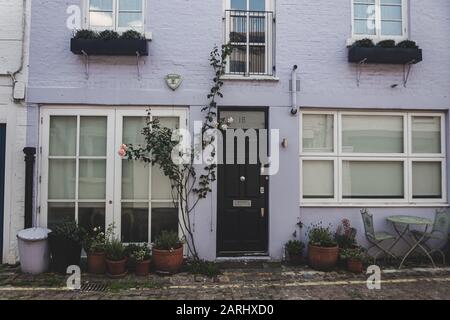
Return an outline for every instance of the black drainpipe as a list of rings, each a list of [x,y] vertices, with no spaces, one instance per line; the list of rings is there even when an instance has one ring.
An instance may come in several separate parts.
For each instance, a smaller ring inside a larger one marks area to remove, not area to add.
[[[32,147],[24,147],[23,151],[25,155],[25,161],[26,165],[25,172],[25,206],[24,204],[25,210],[25,229],[33,227],[33,199],[34,177],[34,166],[35,162],[36,148]]]

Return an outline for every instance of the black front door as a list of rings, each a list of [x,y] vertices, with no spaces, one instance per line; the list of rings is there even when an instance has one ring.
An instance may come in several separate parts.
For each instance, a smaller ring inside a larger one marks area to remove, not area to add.
[[[231,157],[233,164],[230,164],[230,153],[227,157],[226,149],[228,145],[225,133],[223,139],[223,155],[224,163],[218,166],[218,189],[217,250],[219,256],[265,254],[268,250],[268,177],[261,175],[261,164],[257,156],[257,162],[250,160],[255,159],[254,153],[259,151],[259,129],[267,129],[267,110],[243,109],[234,110],[224,109],[219,112],[219,119],[231,118],[235,119],[228,130],[242,129],[248,135],[245,139],[245,164],[238,164],[238,138],[234,139],[233,147],[234,151]],[[250,135],[249,129],[253,129],[256,134]]]

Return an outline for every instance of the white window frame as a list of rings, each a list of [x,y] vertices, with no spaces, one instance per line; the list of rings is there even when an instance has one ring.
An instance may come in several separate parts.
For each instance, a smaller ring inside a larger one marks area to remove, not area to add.
[[[145,33],[147,5],[148,0],[142,0],[142,28],[124,28],[118,26],[118,17],[119,13],[118,0],[113,0],[113,10],[112,14],[113,18],[113,25],[111,28],[107,27],[100,27],[90,26],[90,0],[85,0],[84,13],[84,28],[96,31],[113,30],[119,33],[121,33],[131,29],[137,31],[141,33]]]
[[[41,226],[48,227],[48,177],[49,155],[50,121],[50,116],[77,116],[77,127],[79,127],[79,118],[82,116],[107,116],[107,161],[105,215],[105,227],[113,222],[115,223],[117,235],[121,234],[121,207],[122,203],[121,194],[122,159],[117,153],[118,147],[122,142],[122,125],[123,117],[146,117],[147,113],[148,107],[138,107],[134,108],[126,107],[118,107],[74,106],[70,107],[66,106],[42,106],[40,112],[41,126],[39,139],[40,149],[40,160],[38,164],[38,174],[40,178],[40,182],[38,185],[38,205],[40,209],[38,212],[38,220]],[[151,113],[153,117],[177,117],[181,120],[179,124],[181,129],[188,129],[188,112],[186,108],[150,107]],[[151,194],[151,171],[150,169],[149,180],[149,187],[150,193],[148,201],[139,199],[139,203],[149,203],[148,243],[151,243],[151,215],[152,203],[173,203],[173,201],[165,199],[163,200],[152,199]],[[77,219],[77,206],[78,202],[87,202],[85,203],[97,202],[94,200],[58,200],[57,202],[76,202],[75,214]],[[178,219],[181,221],[182,217],[181,209],[179,205]],[[179,223],[178,230],[180,236],[184,234]],[[79,143],[77,143],[77,154],[78,156]],[[76,187],[76,197],[77,199],[78,188]],[[75,176],[78,176],[78,168]]]
[[[329,206],[341,206],[345,207],[360,206],[420,206],[447,206],[447,176],[446,169],[447,161],[446,138],[446,129],[445,114],[442,112],[395,112],[355,111],[345,110],[341,111],[333,110],[315,110],[307,109],[301,111],[299,118],[300,123],[299,136],[300,200],[300,206],[310,206],[314,207]],[[346,153],[342,151],[342,117],[346,115],[355,115],[402,116],[404,129],[404,152],[387,154],[383,153]],[[404,176],[404,199],[344,199],[342,187],[343,179],[342,175],[343,171],[342,165],[343,161],[366,161],[370,162],[387,161],[396,161],[403,162]],[[303,162],[309,160],[334,160],[335,164],[335,179],[334,183],[335,195],[334,199],[303,199],[303,175],[302,170]],[[334,119],[334,153],[309,153],[303,151],[303,116],[308,114],[329,115],[333,115]],[[441,174],[442,192],[442,199],[413,199],[412,188],[412,162],[441,162],[442,166]],[[412,154],[412,117],[419,116],[440,117],[441,121],[441,153],[437,154]]]
[[[249,43],[247,38],[246,61],[246,74],[238,74],[230,73],[230,57],[227,58],[228,62],[226,66],[225,74],[222,78],[227,79],[235,79],[233,78],[242,79],[262,79],[260,80],[269,79],[276,79],[273,69],[274,65],[274,49],[275,45],[273,40],[274,22],[268,21],[266,28],[265,51],[265,70],[264,74],[258,73],[249,73],[249,68],[250,58]],[[223,40],[225,44],[230,42],[230,35],[229,24],[227,19],[226,10],[231,10],[231,0],[223,0],[224,13],[223,20],[224,25],[223,27],[225,31]],[[273,14],[272,18],[275,19],[274,0],[265,0],[265,12],[271,11]],[[247,11],[249,11],[249,0],[247,0]]]
[[[381,35],[381,0],[375,0],[375,16],[376,30],[375,35],[364,35],[355,33],[355,14],[354,5],[358,3],[358,0],[351,0],[351,26],[352,30],[351,32],[352,36],[351,40],[354,41],[363,39],[368,38],[374,40],[375,42],[383,40],[390,39],[394,40],[397,42],[408,39],[408,29],[409,29],[408,15],[409,9],[408,11],[409,1],[407,0],[402,0],[402,36],[386,35]]]

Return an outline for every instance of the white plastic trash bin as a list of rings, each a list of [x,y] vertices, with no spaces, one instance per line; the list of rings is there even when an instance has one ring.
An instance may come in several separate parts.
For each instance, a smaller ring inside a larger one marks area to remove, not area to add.
[[[30,228],[18,232],[17,236],[18,240],[19,254],[22,273],[39,274],[48,271],[49,267],[50,256],[48,240],[48,234],[51,230],[44,228]]]

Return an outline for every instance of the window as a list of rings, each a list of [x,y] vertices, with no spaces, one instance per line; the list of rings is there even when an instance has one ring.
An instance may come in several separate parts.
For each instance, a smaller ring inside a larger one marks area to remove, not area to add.
[[[310,111],[301,112],[300,149],[301,201],[303,205],[322,203],[339,203],[343,204],[374,203],[382,204],[403,203],[446,203],[446,168],[444,115],[437,113],[405,113]]]
[[[352,24],[353,28],[353,37],[358,38],[380,38],[398,39],[407,37],[407,0],[353,0],[353,6],[352,10],[353,14],[353,20]]]
[[[227,68],[227,74],[244,75],[273,75],[273,50],[272,45],[274,17],[271,8],[271,4],[269,0],[226,0],[225,23],[225,42],[232,44],[232,51]]]
[[[61,220],[76,220],[80,225],[89,230],[97,226],[105,227],[114,222],[117,228],[116,233],[121,236],[122,241],[129,243],[152,242],[163,230],[172,231],[179,231],[179,212],[177,204],[173,203],[170,180],[165,176],[160,168],[145,165],[141,162],[124,160],[117,155],[117,149],[120,144],[139,144],[144,142],[144,137],[140,133],[145,124],[146,110],[132,110],[110,109],[106,107],[100,109],[44,109],[42,119],[43,132],[42,143],[41,223],[50,227]],[[186,124],[186,112],[182,109],[175,110],[152,108],[152,115],[158,118],[163,126],[173,129],[179,128]]]
[[[125,31],[131,29],[141,32],[144,31],[144,0],[88,0],[87,25],[92,29],[97,29],[101,30],[110,29],[118,31]]]

